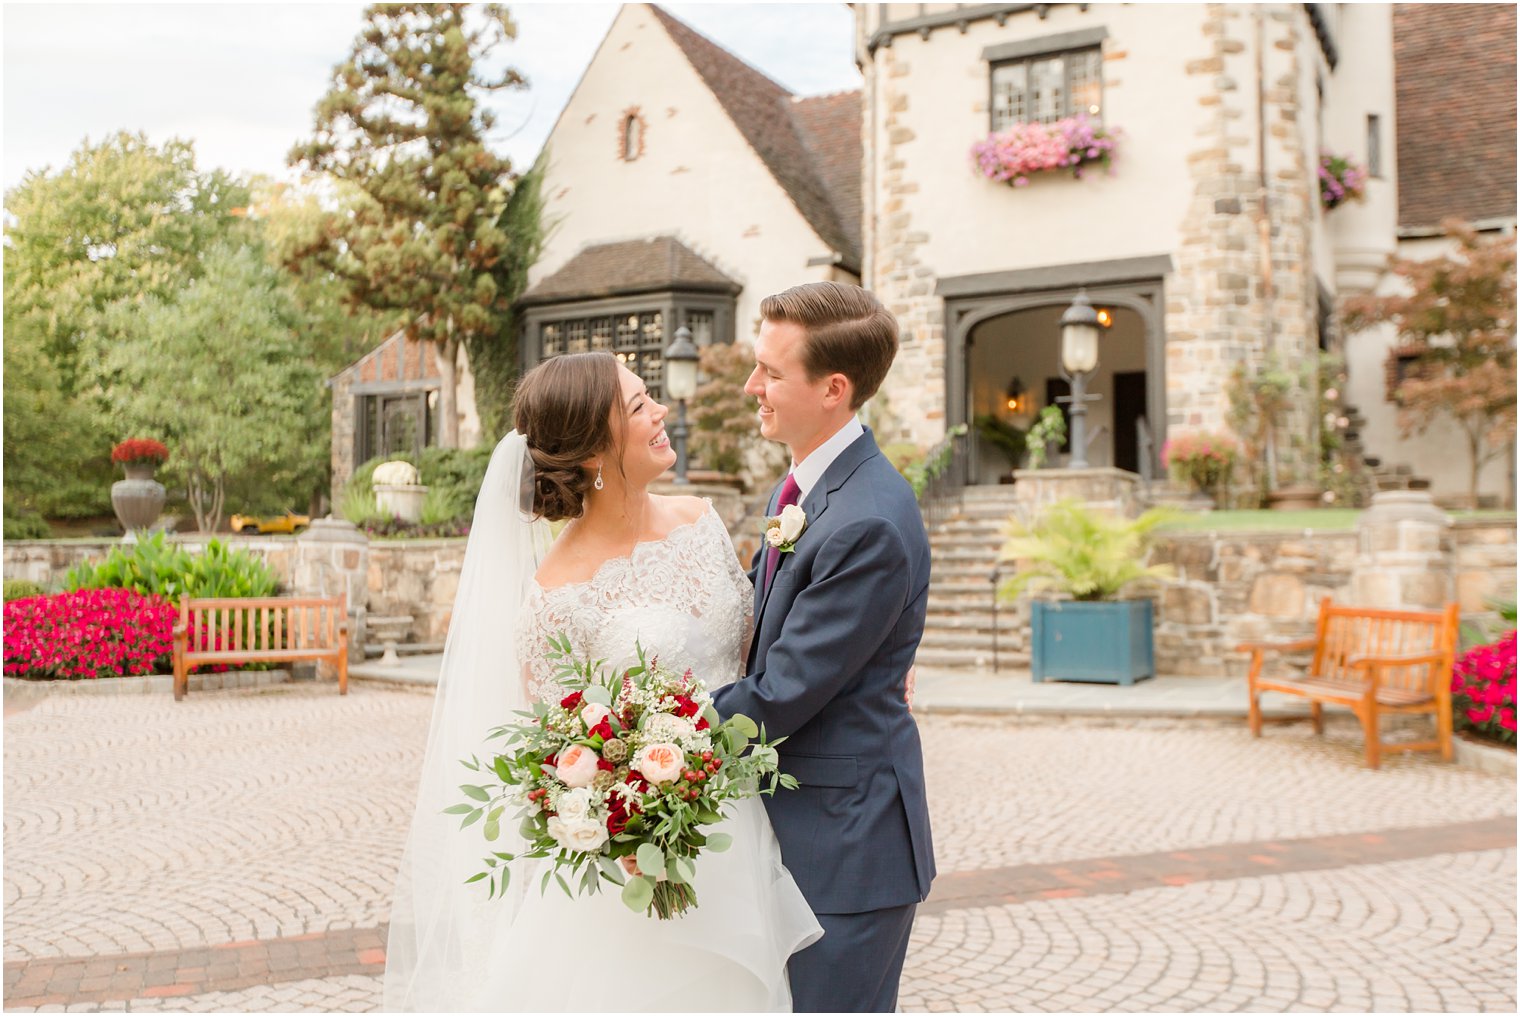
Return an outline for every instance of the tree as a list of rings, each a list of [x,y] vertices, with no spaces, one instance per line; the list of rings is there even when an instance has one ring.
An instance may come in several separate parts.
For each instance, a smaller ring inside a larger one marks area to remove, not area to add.
[[[478,104],[477,93],[522,86],[523,78],[510,67],[489,78],[476,72],[499,42],[515,37],[515,28],[504,6],[485,4],[479,17],[467,16],[467,4],[375,4],[365,9],[364,24],[347,59],[335,69],[330,89],[316,109],[314,138],[293,148],[288,161],[356,185],[366,196],[344,215],[329,214],[316,258],[348,283],[351,304],[409,311],[408,330],[413,336],[436,342],[442,383],[440,395],[441,445],[458,447],[457,355],[461,343],[500,335],[508,303],[495,273],[509,246],[500,219],[507,202],[511,163],[487,149],[484,139],[496,120]]]
[[[219,246],[206,254],[203,275],[169,298],[151,296],[116,303],[108,313],[112,327],[132,338],[106,350],[104,368],[119,380],[106,393],[121,430],[159,435],[172,449],[168,468],[184,479],[199,530],[212,532],[220,523],[229,484],[254,478],[266,489],[308,491],[318,486],[327,455],[321,377],[296,329],[300,317],[284,275],[265,261],[258,246]]]
[[[33,170],[6,194],[4,277],[6,497],[9,503],[53,517],[109,513],[111,439],[102,395],[107,379],[95,369],[101,351],[120,339],[107,322],[107,309],[121,299],[171,294],[200,272],[200,258],[207,246],[244,228],[234,212],[248,201],[246,190],[222,173],[198,174],[191,144],[176,139],[155,147],[144,135],[121,132],[93,145],[87,138],[61,171]]]
[[[144,135],[121,132],[94,146],[87,139],[61,172],[31,171],[5,197],[11,218],[6,227],[5,292],[7,312],[41,330],[46,347],[71,387],[75,381],[79,355],[102,327],[101,314],[113,302],[124,297],[172,292],[199,273],[199,258],[206,248],[240,227],[235,211],[247,205],[248,191],[222,172],[197,173],[191,143],[174,139],[157,148]]]
[[[1448,220],[1442,225],[1455,250],[1427,261],[1392,258],[1389,269],[1403,284],[1403,292],[1393,295],[1367,295],[1347,301],[1346,326],[1355,331],[1383,321],[1393,323],[1403,344],[1419,351],[1395,390],[1400,428],[1405,436],[1424,431],[1441,418],[1450,418],[1464,435],[1469,465],[1468,503],[1477,507],[1480,469],[1513,443],[1516,424],[1516,361],[1515,338],[1516,288],[1516,252],[1514,236],[1486,239],[1460,220]]]

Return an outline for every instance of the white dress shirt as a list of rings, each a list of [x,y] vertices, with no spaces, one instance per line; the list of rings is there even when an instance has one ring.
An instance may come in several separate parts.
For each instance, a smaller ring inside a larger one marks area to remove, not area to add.
[[[799,463],[794,461],[791,470],[799,488],[798,504],[802,502],[821,479],[828,468],[847,447],[864,434],[864,427],[857,416],[852,416],[842,427]]]

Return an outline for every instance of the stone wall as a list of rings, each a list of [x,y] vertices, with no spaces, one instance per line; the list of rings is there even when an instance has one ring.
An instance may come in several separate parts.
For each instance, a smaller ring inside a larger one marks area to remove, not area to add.
[[[1243,656],[1233,650],[1240,641],[1255,639],[1298,637],[1312,631],[1320,600],[1326,596],[1344,600],[1359,546],[1356,532],[1308,532],[1297,534],[1228,532],[1169,534],[1155,542],[1151,561],[1174,566],[1178,578],[1164,584],[1157,602],[1156,650],[1158,671],[1165,674],[1211,676],[1238,671]]]

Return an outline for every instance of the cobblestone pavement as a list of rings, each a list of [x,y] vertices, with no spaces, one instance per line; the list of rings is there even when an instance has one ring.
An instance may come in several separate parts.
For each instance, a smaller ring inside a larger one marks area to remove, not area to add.
[[[1303,724],[1271,726],[1259,741],[1231,722],[1146,720],[1060,722],[936,716],[922,718],[941,878],[916,923],[901,996],[905,1011],[1515,1010],[1515,780],[1410,757],[1394,757],[1377,773],[1362,769],[1356,730],[1336,723],[1317,741]],[[4,727],[5,997],[7,1011],[363,1011],[377,1009],[388,896],[406,825],[431,702],[429,694],[357,684],[345,699],[325,685],[205,693],[176,704],[166,697],[55,697],[7,714]]]

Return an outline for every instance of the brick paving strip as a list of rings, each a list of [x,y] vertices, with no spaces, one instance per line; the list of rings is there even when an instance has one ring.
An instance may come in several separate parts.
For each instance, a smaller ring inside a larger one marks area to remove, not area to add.
[[[948,873],[937,878],[931,898],[918,909],[921,914],[937,914],[948,910],[1073,897],[1117,894],[1166,886],[1336,868],[1513,847],[1516,843],[1516,817],[1504,817],[1438,826],[1388,829],[1368,833],[1238,843],[1192,849]],[[196,995],[214,991],[233,991],[261,985],[356,974],[378,977],[384,969],[385,927],[313,933],[296,937],[236,942],[197,948],[81,958],[63,957],[5,963],[4,972],[5,1006],[18,1008]]]
[[[956,909],[1085,896],[1116,894],[1160,887],[1409,860],[1437,855],[1500,849],[1516,846],[1516,816],[1502,817],[1436,826],[1387,829],[1373,832],[1228,844],[1193,849],[956,872],[937,877],[930,898],[918,908],[921,915]]]

